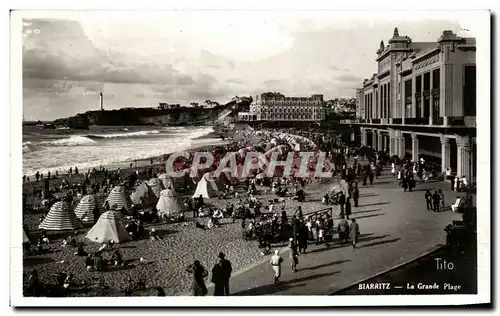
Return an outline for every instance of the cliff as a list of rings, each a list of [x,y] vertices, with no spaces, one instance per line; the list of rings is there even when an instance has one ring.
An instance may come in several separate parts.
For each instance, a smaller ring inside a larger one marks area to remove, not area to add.
[[[68,118],[57,119],[53,123],[59,126],[65,126],[77,129],[87,129],[91,125],[106,125],[110,126],[117,125],[151,125],[174,126],[206,124],[217,118],[218,113],[223,109],[188,108],[166,109],[163,110],[150,108],[124,108],[124,109],[97,111],[91,111]]]
[[[237,111],[247,110],[253,98],[245,97],[235,97],[233,100],[224,105],[217,106],[212,108],[192,107],[184,107],[169,109],[147,108],[125,108],[113,110],[94,111],[90,111],[67,118],[58,119],[53,122],[54,125],[69,127],[75,129],[87,129],[91,125],[121,126],[126,125],[151,125],[172,126],[195,125],[202,125],[211,124],[215,121],[221,119],[220,116],[227,116],[227,114],[234,115]]]

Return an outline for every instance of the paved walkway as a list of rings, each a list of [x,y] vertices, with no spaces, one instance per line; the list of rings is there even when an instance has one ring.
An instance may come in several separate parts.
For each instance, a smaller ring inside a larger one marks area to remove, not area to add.
[[[299,256],[299,271],[295,273],[291,271],[288,252],[282,252],[282,256],[285,260],[280,285],[273,285],[273,272],[269,264],[270,256],[265,256],[260,262],[235,273],[231,279],[230,290],[233,295],[326,295],[355,283],[400,264],[412,260],[445,243],[446,238],[444,228],[454,220],[461,220],[461,215],[450,211],[436,212],[426,211],[424,196],[426,188],[436,189],[441,188],[445,195],[445,205],[449,208],[457,194],[450,190],[450,183],[442,182],[418,184],[414,192],[405,192],[398,186],[394,177],[386,170],[379,179],[374,180],[374,185],[360,186],[359,208],[353,208],[353,215],[359,223],[361,235],[356,250],[349,246],[342,246],[334,242],[328,247],[324,245],[310,245],[307,254]],[[213,287],[209,287],[209,295],[213,294]]]

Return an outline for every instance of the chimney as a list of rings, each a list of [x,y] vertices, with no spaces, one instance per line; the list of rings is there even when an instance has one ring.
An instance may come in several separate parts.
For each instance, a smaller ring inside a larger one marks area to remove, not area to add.
[[[104,93],[100,92],[100,109],[101,111],[105,110],[103,108],[103,94]]]

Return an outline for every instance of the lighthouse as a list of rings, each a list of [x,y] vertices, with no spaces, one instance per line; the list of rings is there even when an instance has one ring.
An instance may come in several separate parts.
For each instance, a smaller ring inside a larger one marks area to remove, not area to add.
[[[104,93],[100,92],[100,109],[101,111],[105,110],[103,108],[103,94]]]

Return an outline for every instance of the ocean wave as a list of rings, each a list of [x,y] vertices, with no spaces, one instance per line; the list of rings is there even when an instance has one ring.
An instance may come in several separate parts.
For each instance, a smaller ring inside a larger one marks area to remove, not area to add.
[[[93,139],[106,138],[115,138],[130,137],[143,136],[160,134],[160,130],[153,130],[149,131],[142,131],[123,133],[103,134],[95,134],[85,135],[85,137]]]
[[[24,153],[33,152],[37,150],[38,148],[32,142],[28,141],[22,143],[22,152]]]
[[[89,145],[93,145],[97,142],[96,141],[88,137],[84,136],[75,136],[77,135],[67,138],[59,139],[54,141],[46,142],[41,142],[44,144],[59,146],[74,146]]]

